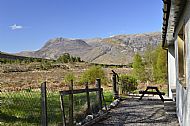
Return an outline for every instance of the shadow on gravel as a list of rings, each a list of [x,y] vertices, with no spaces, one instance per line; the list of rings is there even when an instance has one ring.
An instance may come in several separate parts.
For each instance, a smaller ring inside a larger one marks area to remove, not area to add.
[[[179,125],[176,116],[173,116],[166,114],[164,107],[164,103],[159,99],[143,99],[139,101],[139,97],[134,97],[132,98],[131,97],[124,99],[118,106],[118,107],[110,111],[109,115],[108,115],[107,119],[104,120],[92,126],[113,126],[134,125],[132,126],[140,125],[144,125],[148,126],[157,125],[178,126]]]

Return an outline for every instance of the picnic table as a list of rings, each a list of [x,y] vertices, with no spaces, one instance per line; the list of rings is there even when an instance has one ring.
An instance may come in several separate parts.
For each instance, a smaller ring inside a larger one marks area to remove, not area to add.
[[[139,100],[143,100],[142,99],[146,93],[147,94],[159,95],[159,96],[164,103],[164,98],[161,96],[166,94],[164,92],[160,92],[156,86],[147,86],[146,90],[145,91],[143,90],[139,91],[139,94],[142,94],[140,98],[139,99]],[[153,90],[153,89],[157,91],[147,91],[149,90]]]

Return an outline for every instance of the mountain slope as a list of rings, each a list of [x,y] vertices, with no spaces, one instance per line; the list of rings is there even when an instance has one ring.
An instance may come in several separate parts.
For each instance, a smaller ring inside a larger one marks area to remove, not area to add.
[[[107,38],[103,38],[81,39],[74,39],[58,38],[49,40],[40,50],[32,52],[22,52],[17,54],[17,55],[24,56],[29,56],[41,58],[45,58],[54,59],[58,58],[61,54],[66,53],[68,53],[74,56],[81,57],[81,59],[88,62],[104,64],[127,64],[132,62],[132,58],[135,53],[138,52],[142,54],[146,50],[147,46],[152,45],[150,46],[156,47],[159,43],[161,40],[161,33],[157,32],[153,32],[155,33],[136,34],[126,35],[118,35]]]

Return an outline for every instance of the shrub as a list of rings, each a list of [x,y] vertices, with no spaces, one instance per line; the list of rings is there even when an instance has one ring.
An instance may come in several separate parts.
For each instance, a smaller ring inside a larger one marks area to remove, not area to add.
[[[107,82],[107,78],[106,78],[104,70],[100,67],[98,66],[93,66],[91,67],[83,73],[81,77],[80,82],[81,83],[87,82],[91,84],[95,82],[96,78],[100,78],[102,83],[102,84],[106,84]]]
[[[41,64],[40,65],[40,69],[45,70],[51,69],[52,67],[52,65],[50,61],[42,60]]]
[[[72,79],[74,82],[76,78],[75,76],[72,72],[70,72],[66,74],[64,78],[65,83],[70,84]]]
[[[132,76],[131,76],[124,74],[120,76],[120,82],[121,80],[120,89],[122,94],[125,94],[133,91],[137,89],[138,83],[137,84],[137,79]]]

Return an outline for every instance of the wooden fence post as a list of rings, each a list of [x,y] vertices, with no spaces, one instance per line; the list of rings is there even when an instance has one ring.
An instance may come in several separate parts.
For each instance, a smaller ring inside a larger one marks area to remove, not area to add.
[[[117,80],[116,76],[117,77],[115,72],[113,71],[112,70],[113,74],[112,78],[113,84],[113,91],[114,99],[117,99],[118,97],[117,84],[116,78]]]
[[[101,79],[97,78],[96,81],[96,88],[100,89],[99,90],[97,93],[97,99],[99,103],[99,107],[101,111],[102,107],[102,103],[101,90]]]
[[[73,116],[73,80],[71,80],[71,84],[69,86],[69,90],[71,90],[71,94],[69,94],[69,126],[73,126],[74,125],[73,121],[74,123]]]
[[[46,82],[45,82],[41,84],[41,99],[42,113],[42,126],[47,126],[48,125],[47,118],[47,102],[46,87]]]
[[[90,109],[90,100],[89,91],[88,82],[85,83],[86,88],[86,92],[87,100],[87,114],[89,114],[91,110]]]
[[[62,125],[65,126],[66,126],[66,120],[65,116],[64,103],[64,99],[63,95],[60,95],[60,100],[62,113]]]

